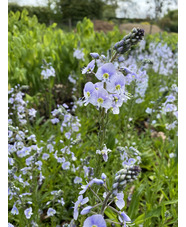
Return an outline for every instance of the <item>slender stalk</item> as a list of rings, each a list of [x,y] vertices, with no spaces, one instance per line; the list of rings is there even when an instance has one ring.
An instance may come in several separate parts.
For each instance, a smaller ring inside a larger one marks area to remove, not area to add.
[[[92,192],[98,199],[101,203],[103,202],[97,194],[93,191],[91,187],[89,188]]]
[[[105,208],[110,197],[112,193],[112,191],[110,191],[107,195],[103,203],[101,210],[101,213],[103,216]]]
[[[116,224],[121,225],[121,223],[117,222],[107,219],[105,219],[105,221]]]
[[[99,143],[99,150],[102,150],[103,148],[104,143],[105,139],[105,133],[106,129],[105,124],[105,114],[106,114],[104,109],[103,107],[100,111],[100,116],[101,114],[100,120],[100,124],[99,122],[100,126],[98,135]],[[102,157],[100,154],[97,158],[96,156],[97,164],[95,170],[95,176],[98,177],[99,177],[102,170],[101,161],[102,161]]]
[[[108,206],[108,207],[118,214],[119,216],[120,214],[120,212],[111,206]]]
[[[117,56],[117,52],[115,52],[115,53],[112,57],[110,61],[111,62],[113,62]]]

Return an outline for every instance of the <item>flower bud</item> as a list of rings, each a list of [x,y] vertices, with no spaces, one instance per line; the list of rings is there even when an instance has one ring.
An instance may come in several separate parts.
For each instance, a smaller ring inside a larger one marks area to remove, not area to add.
[[[144,30],[142,29],[137,28],[133,28],[131,32],[128,35],[124,36],[124,37],[121,41],[117,42],[114,46],[114,48],[118,53],[122,54],[128,51],[132,46],[137,44],[139,41],[143,39],[144,34]]]
[[[139,166],[133,166],[131,167],[126,167],[123,169],[122,169],[116,173],[113,186],[114,191],[116,189],[120,191],[124,190],[125,186],[126,188],[127,183],[129,183],[135,180],[138,176],[141,170]]]

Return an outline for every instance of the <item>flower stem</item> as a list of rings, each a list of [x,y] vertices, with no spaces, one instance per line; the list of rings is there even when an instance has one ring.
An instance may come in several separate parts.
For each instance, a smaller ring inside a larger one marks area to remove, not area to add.
[[[111,190],[107,195],[103,203],[101,210],[101,213],[103,216],[104,212],[104,211],[110,196],[111,196],[112,192]]]
[[[99,196],[95,193],[91,187],[89,188],[92,192],[97,198],[102,204],[102,201]]]
[[[117,52],[115,52],[115,53],[112,57],[110,61],[111,62],[113,62],[117,56]]]

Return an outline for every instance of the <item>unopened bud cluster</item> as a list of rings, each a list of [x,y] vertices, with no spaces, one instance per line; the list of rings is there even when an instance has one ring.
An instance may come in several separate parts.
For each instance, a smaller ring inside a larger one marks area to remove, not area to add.
[[[124,36],[124,37],[121,41],[117,42],[114,46],[114,48],[118,53],[122,54],[128,51],[129,49],[130,51],[131,46],[135,45],[140,41],[143,39],[144,35],[144,30],[142,29],[137,28],[133,28],[131,32],[128,35]]]
[[[138,166],[130,166],[132,167],[127,167],[123,169],[122,169],[116,173],[114,181],[113,188],[114,190],[123,191],[127,184],[137,179],[138,176],[141,171],[140,167]]]

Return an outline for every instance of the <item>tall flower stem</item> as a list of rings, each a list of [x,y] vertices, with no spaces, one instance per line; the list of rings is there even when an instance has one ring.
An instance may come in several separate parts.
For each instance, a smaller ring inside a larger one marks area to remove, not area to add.
[[[107,205],[107,203],[112,193],[112,191],[110,191],[107,195],[103,203],[101,210],[101,213],[103,216],[105,208]]]
[[[102,150],[103,148],[103,147],[105,140],[106,129],[105,120],[105,116],[106,114],[104,109],[103,107],[100,111],[100,119],[99,128],[100,126],[98,135],[99,145],[99,150]],[[98,177],[100,176],[102,169],[101,160],[102,162],[102,156],[100,155],[98,156],[96,156],[97,162],[97,164],[95,170],[95,176]]]
[[[117,56],[117,52],[115,52],[115,53],[112,57],[110,61],[111,62],[113,62]]]

